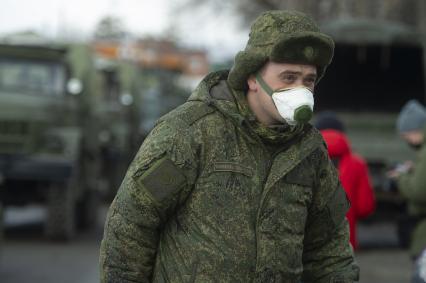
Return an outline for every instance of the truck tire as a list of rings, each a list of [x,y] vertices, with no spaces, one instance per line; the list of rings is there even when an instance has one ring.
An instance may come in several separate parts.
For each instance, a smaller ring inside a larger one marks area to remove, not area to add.
[[[51,184],[48,189],[47,198],[47,220],[45,226],[45,233],[48,238],[52,240],[63,240],[67,241],[73,238],[75,234],[75,202],[72,187],[72,182],[68,181],[69,182],[60,182]]]

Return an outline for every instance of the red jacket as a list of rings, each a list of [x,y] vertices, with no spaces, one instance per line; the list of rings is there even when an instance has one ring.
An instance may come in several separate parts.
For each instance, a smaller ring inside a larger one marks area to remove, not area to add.
[[[351,152],[349,141],[344,134],[338,131],[330,129],[320,131],[322,134],[327,144],[330,157],[333,160],[337,160],[338,164],[339,177],[342,185],[346,192],[351,203],[351,207],[347,213],[347,217],[350,228],[350,241],[354,248],[357,249],[356,228],[357,219],[370,215],[375,210],[375,199],[374,192],[372,188],[366,163],[363,158]]]

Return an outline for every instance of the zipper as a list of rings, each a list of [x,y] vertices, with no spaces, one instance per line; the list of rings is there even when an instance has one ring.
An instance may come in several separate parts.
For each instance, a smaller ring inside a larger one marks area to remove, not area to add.
[[[261,184],[262,184],[262,191],[260,195],[259,205],[256,217],[255,224],[255,230],[256,252],[256,273],[259,269],[259,248],[260,250],[259,244],[260,246],[259,239],[259,225],[262,208],[262,201],[263,197],[262,197],[265,190],[266,182],[269,176],[271,168],[272,168],[273,161],[275,158],[277,154],[277,152],[271,155],[266,147],[263,143],[262,144],[261,142],[263,151],[267,153],[269,158],[268,158],[264,173],[265,174]]]

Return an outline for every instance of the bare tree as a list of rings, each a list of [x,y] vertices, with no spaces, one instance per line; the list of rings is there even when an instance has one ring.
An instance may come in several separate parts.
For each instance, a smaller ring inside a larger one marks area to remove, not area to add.
[[[373,20],[377,19],[391,21],[408,25],[418,29],[423,30],[422,24],[426,15],[426,7],[423,0],[324,0],[237,0],[225,2],[221,0],[182,0],[178,6],[182,10],[191,10],[193,14],[198,8],[202,8],[209,4],[213,13],[225,9],[232,9],[236,16],[241,19],[241,24],[246,28],[262,11],[277,9],[289,9],[302,11],[310,15],[321,24],[339,18],[368,18]]]
[[[120,40],[124,38],[126,34],[126,31],[122,22],[119,18],[111,16],[107,16],[102,19],[101,19],[97,25],[94,34],[95,39]]]
[[[238,0],[232,1],[210,0],[182,0],[176,7],[177,14],[184,14],[188,11],[192,11],[190,12],[193,13],[200,9],[203,9],[207,7],[214,13],[218,11],[231,10],[236,16],[240,18],[242,26],[246,27],[248,25],[258,16],[260,12],[268,10],[278,9],[282,6],[281,2],[286,2],[288,1],[268,0]]]

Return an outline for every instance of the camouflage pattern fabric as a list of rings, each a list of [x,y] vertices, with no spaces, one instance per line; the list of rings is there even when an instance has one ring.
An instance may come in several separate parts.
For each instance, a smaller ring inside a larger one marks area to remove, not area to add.
[[[338,181],[337,173],[330,161],[320,134],[312,127],[308,125],[294,135],[283,136],[283,146],[272,154],[251,126],[247,115],[242,114],[238,95],[226,86],[227,73],[218,72],[207,76],[187,102],[162,118],[144,142],[132,164],[109,210],[101,247],[100,262],[102,282],[339,282],[352,282],[358,278],[358,271],[349,242],[349,231],[345,216],[349,205],[345,194]]]

